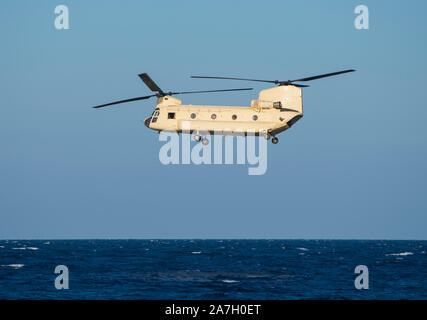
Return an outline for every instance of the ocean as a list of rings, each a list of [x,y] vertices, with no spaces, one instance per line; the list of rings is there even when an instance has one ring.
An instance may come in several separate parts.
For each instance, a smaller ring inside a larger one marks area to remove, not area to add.
[[[427,299],[427,241],[333,240],[36,240],[0,240],[0,299]],[[66,266],[68,273],[68,289],[57,290],[54,279],[66,273],[54,273],[58,265]],[[363,274],[355,273],[356,266],[365,265],[367,272],[363,272],[364,282],[369,288],[356,289],[355,279]]]

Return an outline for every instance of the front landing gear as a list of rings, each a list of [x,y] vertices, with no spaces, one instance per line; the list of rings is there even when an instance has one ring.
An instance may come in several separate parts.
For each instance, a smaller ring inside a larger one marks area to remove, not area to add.
[[[203,137],[199,134],[195,134],[197,135],[194,135],[194,139],[196,142],[200,142],[201,141],[203,145],[207,145],[209,144],[209,140],[205,137]]]
[[[276,144],[280,141],[279,140],[277,137],[273,137],[272,139],[272,143],[275,144]]]

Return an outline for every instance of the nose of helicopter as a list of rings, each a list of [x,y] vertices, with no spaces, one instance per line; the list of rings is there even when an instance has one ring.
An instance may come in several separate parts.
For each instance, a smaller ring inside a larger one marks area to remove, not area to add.
[[[149,127],[149,125],[151,121],[151,117],[147,117],[149,118],[144,119],[144,124],[148,129]]]

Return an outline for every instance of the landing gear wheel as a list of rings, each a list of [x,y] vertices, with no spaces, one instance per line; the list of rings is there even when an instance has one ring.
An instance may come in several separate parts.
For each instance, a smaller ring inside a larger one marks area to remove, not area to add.
[[[194,139],[196,142],[200,142],[201,140],[201,136],[200,135],[196,135],[195,134]]]
[[[279,141],[280,140],[276,137],[273,137],[272,142],[273,144],[277,144]]]
[[[271,138],[271,134],[269,133],[265,133],[264,136],[265,139],[268,140]]]
[[[202,140],[202,144],[204,145],[208,145],[209,144],[209,140],[207,138],[203,138]]]

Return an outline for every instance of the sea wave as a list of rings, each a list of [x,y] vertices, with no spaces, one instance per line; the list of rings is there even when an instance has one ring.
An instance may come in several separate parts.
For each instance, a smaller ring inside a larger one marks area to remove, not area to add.
[[[24,264],[10,264],[6,265],[1,265],[4,267],[9,267],[17,269],[21,268],[25,266]]]
[[[403,252],[399,253],[394,253],[386,254],[386,256],[404,256],[413,255],[413,253],[411,252]]]
[[[222,280],[222,282],[227,283],[237,283],[240,281],[234,280],[224,279],[226,280]]]

